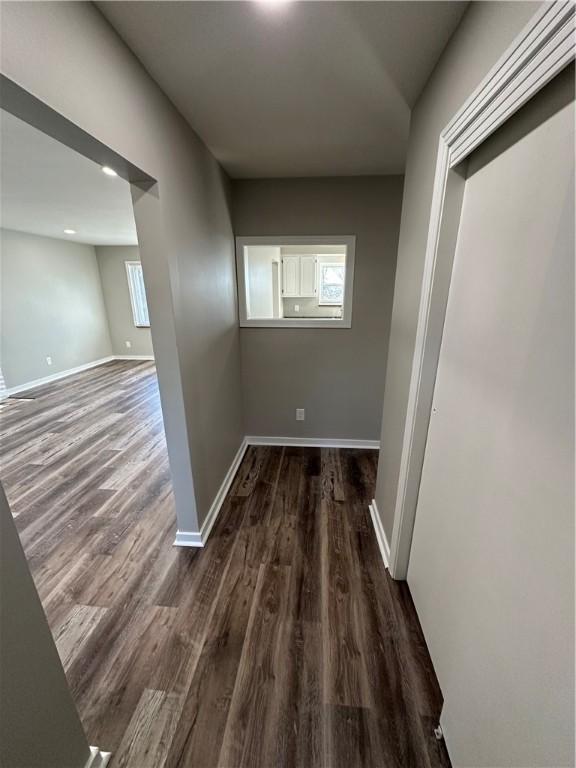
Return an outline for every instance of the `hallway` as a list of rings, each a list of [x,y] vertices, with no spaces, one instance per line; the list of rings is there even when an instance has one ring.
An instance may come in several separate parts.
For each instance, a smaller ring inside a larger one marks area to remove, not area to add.
[[[250,447],[204,550],[173,548],[175,521],[154,366],[150,363],[114,362],[27,394],[33,401],[7,401],[3,407],[1,476],[88,738],[113,752],[112,765],[135,768],[175,766],[404,766],[436,768],[450,763],[432,734],[441,709],[441,697],[406,583],[391,581],[383,565],[367,509],[375,487],[376,451],[269,447]]]

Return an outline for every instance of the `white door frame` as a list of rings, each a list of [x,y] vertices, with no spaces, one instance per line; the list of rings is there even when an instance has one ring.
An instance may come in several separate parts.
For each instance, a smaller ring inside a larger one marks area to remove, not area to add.
[[[576,52],[574,32],[575,4],[569,2],[545,2],[482,82],[451,120],[440,135],[422,282],[419,311],[396,501],[394,523],[390,549],[390,573],[396,579],[406,579],[424,454],[432,404],[447,295],[437,284],[438,275],[442,270],[439,255],[443,221],[446,213],[450,172],[568,64],[574,59]]]

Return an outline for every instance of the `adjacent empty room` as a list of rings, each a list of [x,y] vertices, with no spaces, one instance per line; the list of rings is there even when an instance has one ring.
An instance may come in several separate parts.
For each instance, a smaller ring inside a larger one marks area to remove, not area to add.
[[[2,230],[1,236],[1,325],[0,476],[65,668],[71,667],[87,627],[106,611],[100,599],[78,607],[67,585],[80,571],[90,577],[94,591],[101,576],[97,563],[110,574],[116,549],[127,533],[160,508],[172,523],[173,507],[171,483],[154,360],[147,303],[129,185],[110,168],[102,168],[7,112],[1,111]]]

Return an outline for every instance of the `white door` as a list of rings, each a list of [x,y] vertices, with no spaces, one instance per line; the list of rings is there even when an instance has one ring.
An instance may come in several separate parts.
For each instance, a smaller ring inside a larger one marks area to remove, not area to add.
[[[470,158],[419,494],[408,574],[408,581],[444,696],[443,720],[454,765],[573,765],[574,701],[574,124],[574,80],[561,74]]]
[[[304,255],[300,257],[300,297],[313,297],[317,295],[317,257],[314,255]]]
[[[282,259],[282,297],[298,297],[300,294],[300,257],[296,255],[291,256],[284,256]]]

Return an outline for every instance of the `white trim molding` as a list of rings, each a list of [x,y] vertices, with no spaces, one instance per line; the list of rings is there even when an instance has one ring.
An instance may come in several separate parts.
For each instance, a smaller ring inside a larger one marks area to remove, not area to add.
[[[204,546],[216,520],[225,499],[230,488],[247,449],[248,445],[246,438],[244,438],[227,472],[222,484],[219,489],[207,515],[201,526],[201,535]]]
[[[199,532],[177,530],[176,537],[174,543],[175,546],[191,547],[204,547],[207,541],[222,506],[247,449],[248,445],[247,439],[244,438],[229,468],[206,517],[201,526]]]
[[[108,764],[111,756],[111,752],[103,752],[98,747],[90,746],[90,754],[84,768],[105,768]]]
[[[90,369],[116,360],[155,360],[154,356],[123,356],[111,355],[73,368],[62,371],[6,389],[3,391],[2,398],[10,397],[15,394],[39,387],[44,385]]]
[[[9,388],[5,390],[5,397],[9,397],[15,394],[39,387],[52,382],[84,371],[115,360],[114,356],[108,356],[103,358],[63,371],[22,384]]]
[[[341,438],[310,438],[290,437],[248,436],[245,439],[248,445],[272,445],[281,446],[333,448],[380,449],[380,440],[374,440],[349,439]]]
[[[449,170],[464,159],[575,58],[576,50],[574,31],[575,5],[570,0],[566,2],[545,2],[487,76],[455,115],[440,135],[421,290],[419,311],[397,492],[390,558],[390,569],[392,577],[402,579],[406,577],[422,468],[438,360],[438,346],[430,333],[429,322],[432,314],[444,316],[439,297],[434,292],[439,244],[447,193]]]
[[[185,531],[177,530],[174,542],[174,546],[187,547],[205,547],[205,541],[203,541],[201,532]]]
[[[116,355],[112,358],[115,360],[125,360],[130,361],[128,360],[143,361],[154,361],[155,359],[154,355]]]
[[[381,520],[377,506],[376,501],[373,499],[369,507],[370,514],[379,548],[386,569],[389,569],[390,557],[390,548],[386,534],[383,526]]]

